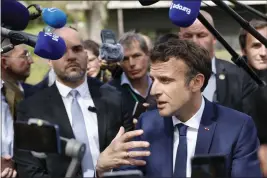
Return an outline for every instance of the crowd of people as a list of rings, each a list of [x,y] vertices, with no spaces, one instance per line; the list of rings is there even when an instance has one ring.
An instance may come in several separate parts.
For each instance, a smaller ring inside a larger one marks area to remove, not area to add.
[[[227,177],[260,177],[267,176],[267,133],[265,129],[267,125],[267,88],[258,86],[254,80],[241,68],[226,60],[217,58],[215,54],[216,39],[198,19],[191,26],[177,29],[177,34],[165,34],[159,37],[153,42],[143,34],[132,31],[124,33],[118,41],[123,47],[124,58],[120,62],[110,63],[99,58],[99,44],[91,40],[83,40],[76,28],[68,27],[57,29],[52,32],[63,38],[67,46],[67,51],[61,59],[49,61],[50,70],[42,81],[35,85],[30,85],[24,82],[30,74],[30,68],[33,61],[30,53],[24,45],[18,45],[12,50],[1,56],[1,96],[2,122],[1,177],[31,177],[35,178],[64,177],[72,158],[60,154],[48,154],[45,159],[36,158],[30,151],[20,150],[14,144],[14,136],[13,123],[17,121],[27,121],[31,118],[38,118],[60,126],[60,136],[67,138],[74,138],[86,144],[86,152],[76,177],[102,177],[105,172],[136,169],[142,171],[145,176],[162,177],[192,177],[191,158],[195,156],[220,154],[225,156]],[[238,37],[243,56],[249,65],[260,77],[263,81],[267,82],[267,48],[249,33],[242,28]],[[255,19],[249,22],[261,35],[267,38],[267,22]],[[138,119],[132,117],[137,102],[143,104],[146,110]],[[212,16],[205,11],[201,11],[202,15],[214,26]],[[1,45],[10,42],[6,38]],[[96,110],[87,110],[91,107]]]

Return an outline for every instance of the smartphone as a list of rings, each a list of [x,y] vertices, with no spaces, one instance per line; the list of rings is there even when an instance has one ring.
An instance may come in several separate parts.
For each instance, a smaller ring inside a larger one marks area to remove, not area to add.
[[[203,178],[201,177],[210,178],[222,178],[227,177],[226,166],[226,161],[225,156],[221,155],[209,155],[205,156],[196,156],[191,159],[192,171],[192,178]]]
[[[114,46],[117,42],[116,43],[116,38],[114,32],[110,30],[106,30],[108,29],[104,30],[101,30],[101,37],[102,43],[114,44]]]
[[[108,172],[103,174],[103,177],[106,178],[136,178],[143,177],[143,173],[141,171],[137,170],[128,170],[126,171],[122,171]]]
[[[18,121],[14,123],[14,143],[18,149],[29,151],[33,151],[43,153],[53,153],[60,154],[61,152],[61,144],[60,139],[59,128],[57,125],[48,123],[41,122],[41,120],[36,121],[38,122],[33,122],[31,123]]]
[[[136,119],[138,119],[141,114],[145,112],[146,112],[147,109],[144,105],[143,107],[143,103],[139,102],[136,102],[135,106],[134,107],[132,117]]]

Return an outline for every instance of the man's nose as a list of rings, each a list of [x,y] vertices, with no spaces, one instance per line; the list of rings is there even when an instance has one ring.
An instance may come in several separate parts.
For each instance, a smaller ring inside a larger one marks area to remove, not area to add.
[[[267,56],[267,49],[263,44],[260,51],[260,56],[265,57]]]
[[[129,57],[129,65],[131,66],[135,66],[135,62],[136,63],[133,57]]]
[[[151,87],[150,94],[150,95],[154,96],[158,96],[160,93],[159,87],[158,86],[156,82],[153,82]]]

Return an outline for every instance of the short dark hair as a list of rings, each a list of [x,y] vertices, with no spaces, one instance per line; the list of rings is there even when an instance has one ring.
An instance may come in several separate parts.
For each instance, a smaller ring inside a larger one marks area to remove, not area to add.
[[[171,39],[165,43],[161,43],[155,46],[152,51],[151,54],[150,58],[152,63],[161,62],[166,62],[171,59],[170,58],[174,57],[178,60],[182,60],[187,65],[189,70],[188,71],[186,75],[186,85],[188,85],[191,80],[199,73],[203,74],[205,78],[204,83],[201,89],[201,91],[205,91],[204,90],[207,85],[212,72],[211,66],[211,62],[208,51],[190,41],[177,39]]]
[[[167,34],[162,35],[157,38],[154,44],[155,45],[166,42],[171,39],[179,39],[179,36],[175,34],[171,33],[167,33]]]
[[[148,54],[149,52],[149,50],[146,42],[142,35],[138,33],[131,31],[129,32],[127,32],[122,35],[118,42],[124,47],[127,48],[131,48],[131,46],[134,42],[138,42],[141,49],[145,54]]]
[[[247,44],[246,45],[246,40],[248,32],[245,29],[241,28],[239,36],[239,42],[241,49],[245,49]],[[249,23],[252,27],[256,29],[256,30],[261,29],[265,27],[267,27],[267,22],[265,21],[254,19],[252,19]]]
[[[99,44],[92,40],[88,39],[88,40],[83,41],[83,45],[86,50],[88,50],[92,51],[93,54],[98,57],[99,55],[99,48],[100,48]]]

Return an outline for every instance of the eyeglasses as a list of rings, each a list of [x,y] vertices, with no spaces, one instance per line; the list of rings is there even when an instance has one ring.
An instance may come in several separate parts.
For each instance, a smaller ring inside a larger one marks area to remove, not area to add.
[[[26,60],[30,60],[31,58],[31,54],[32,53],[28,52],[24,55],[21,55],[17,57],[6,56],[4,57],[13,58],[20,58]]]

